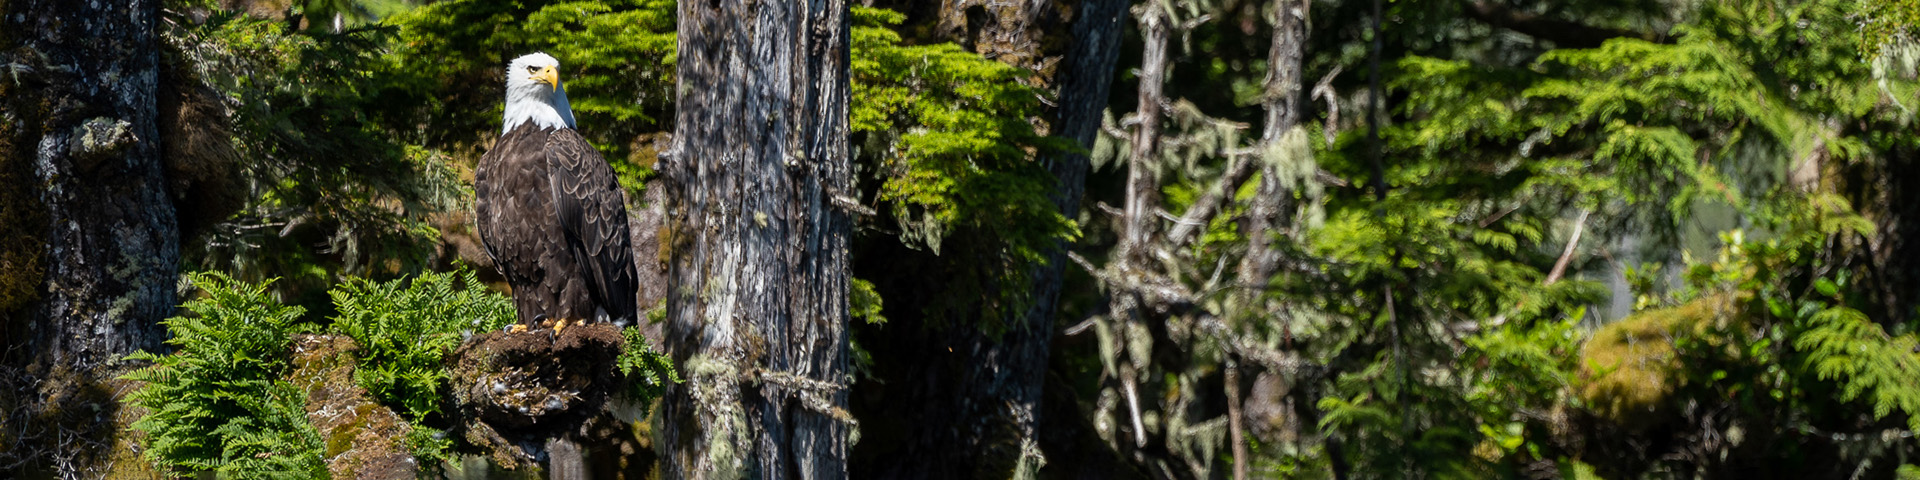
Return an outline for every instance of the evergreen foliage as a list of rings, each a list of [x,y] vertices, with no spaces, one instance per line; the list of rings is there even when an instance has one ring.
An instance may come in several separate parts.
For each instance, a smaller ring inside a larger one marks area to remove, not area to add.
[[[474,332],[498,330],[516,319],[510,299],[486,288],[470,270],[447,273],[424,273],[409,280],[378,282],[352,278],[330,292],[337,309],[330,330],[353,338],[358,346],[355,380],[381,402],[401,408],[416,422],[440,412],[442,387],[449,377],[443,357]]]
[[[1835,253],[1832,238],[1846,239],[1871,233],[1872,226],[1836,199],[1819,197],[1781,214],[1776,224],[1782,235],[1765,241],[1749,241],[1737,232],[1722,236],[1727,245],[1717,262],[1696,266],[1690,275],[1700,288],[1732,288],[1755,296],[1744,314],[1750,321],[1741,327],[1769,332],[1768,341],[1755,347],[1777,350],[1750,358],[1755,363],[1781,362],[1776,391],[1805,392],[1830,392],[1835,403],[1863,402],[1876,420],[1887,416],[1904,417],[1908,428],[1920,428],[1920,386],[1911,381],[1920,370],[1920,354],[1913,334],[1891,335],[1854,306],[1859,303],[1855,272],[1829,264]],[[1789,345],[1773,345],[1774,339],[1792,339]]]
[[[1361,2],[1300,2],[1310,30],[1303,74],[1302,125],[1270,143],[1247,133],[1260,119],[1271,3],[1161,0],[1133,12],[1164,12],[1176,32],[1156,150],[1129,166],[1130,95],[1115,94],[1095,166],[1149,169],[1158,218],[1188,214],[1240,158],[1279,168],[1287,212],[1270,237],[1282,257],[1280,272],[1261,285],[1222,280],[1258,239],[1244,228],[1259,176],[1240,182],[1191,242],[1149,252],[1123,272],[1090,268],[1066,287],[1060,319],[1087,319],[1061,336],[1052,366],[1092,415],[1075,420],[1050,409],[1042,425],[1091,426],[1093,437],[1157,478],[1211,478],[1231,461],[1229,428],[1247,428],[1256,474],[1307,477],[1716,477],[1762,465],[1782,476],[1920,476],[1908,462],[1920,451],[1920,328],[1901,272],[1914,215],[1908,210],[1917,93],[1914,1],[1900,0],[1386,2],[1379,98],[1365,86],[1371,10]],[[179,350],[126,377],[148,383],[127,401],[148,408],[149,458],[177,473],[314,477],[320,447],[284,374],[288,335],[301,330],[302,309],[276,303],[263,279],[312,295],[342,277],[397,278],[434,268],[435,215],[467,209],[463,167],[498,130],[501,68],[510,57],[540,49],[557,56],[584,130],[637,194],[672,106],[675,2],[658,0],[440,1],[402,12],[395,0],[313,0],[292,5],[308,24],[215,12],[203,22],[175,14],[165,34],[172,55],[224,103],[251,200],[216,231],[195,263],[233,273],[190,276],[207,294],[167,324]],[[967,51],[907,1],[852,11],[852,125],[863,235],[932,252],[930,295],[886,300],[886,309],[922,309],[934,320],[973,321],[989,332],[1030,305],[1029,278],[1050,245],[1081,238],[1080,212],[1057,212],[1045,160],[1075,147],[1034,130],[1051,98],[1022,82],[1034,75]],[[442,356],[467,333],[510,323],[511,306],[464,271],[395,281],[345,280],[328,303],[293,297],[362,345],[356,381],[414,421],[441,426]],[[641,401],[659,396],[679,372],[633,327],[617,365]],[[1270,425],[1230,427],[1223,390],[1290,407]],[[445,459],[466,445],[431,428],[411,428],[407,442],[422,459]],[[857,385],[894,363],[925,361],[852,346]],[[850,281],[853,317],[887,323],[875,284]],[[1092,262],[1115,262],[1115,241],[1098,221],[1075,251]],[[1095,170],[1084,205],[1114,201],[1117,175]],[[1381,107],[1380,145],[1367,138],[1363,111]],[[1378,154],[1387,191],[1380,201],[1366,184]],[[858,418],[874,437],[891,440],[890,419]],[[856,249],[856,264],[897,260]],[[1133,301],[1086,307],[1094,294]],[[1152,289],[1126,291],[1114,286],[1144,278]],[[1128,32],[1126,55],[1136,55],[1140,32]],[[1140,78],[1123,67],[1116,91]],[[314,20],[341,13],[346,29]],[[1634,297],[1609,309],[1607,293]]]
[[[1851,402],[1864,397],[1872,405],[1875,418],[1885,417],[1896,411],[1906,416],[1910,428],[1920,429],[1920,386],[1912,380],[1920,377],[1920,347],[1912,333],[1892,338],[1878,325],[1871,322],[1860,311],[1838,306],[1822,310],[1810,317],[1811,327],[1795,341],[1795,347],[1806,352],[1814,370],[1822,380],[1840,382],[1842,389],[1838,399]]]
[[[169,45],[192,70],[190,88],[202,87],[217,93],[224,107],[246,192],[242,209],[213,228],[203,250],[192,255],[203,268],[229,271],[248,282],[283,276],[277,291],[317,295],[334,281],[334,274],[396,274],[428,268],[439,233],[429,222],[431,215],[459,208],[469,194],[457,171],[440,152],[401,140],[399,124],[386,121],[396,87],[383,63],[382,49],[392,38],[392,28],[364,27],[337,33],[292,30],[284,23],[216,11],[203,24],[176,17],[164,33]],[[285,298],[312,307],[324,305],[323,298]]]
[[[883,315],[883,300],[876,291],[872,283],[862,279],[849,277],[849,289],[851,293],[849,300],[850,317],[862,319],[870,324],[884,324],[887,320]]]
[[[1077,236],[1075,223],[1052,206],[1052,176],[1037,159],[1074,148],[1070,141],[1038,134],[1028,119],[1041,113],[1043,91],[1020,84],[1024,71],[980,56],[953,44],[904,45],[899,34],[888,27],[901,23],[906,16],[889,10],[855,7],[851,44],[853,97],[849,117],[864,184],[877,184],[874,196],[897,227],[900,239],[908,245],[966,259],[952,276],[957,287],[948,304],[926,305],[926,311],[941,319],[946,312],[975,312],[989,329],[1010,312],[1021,312],[1031,300],[1026,292],[1003,286],[1024,285],[1031,265],[1045,261],[1041,253],[1056,241]]]
[[[168,356],[139,351],[129,358],[153,363],[123,378],[146,384],[128,395],[126,401],[149,412],[132,426],[147,433],[145,458],[180,476],[209,470],[225,478],[325,478],[328,474],[321,457],[325,447],[318,433],[306,422],[303,393],[281,378],[288,372],[291,335],[308,327],[301,319],[304,309],[280,305],[266,295],[266,285],[241,282],[217,272],[189,274],[190,281],[206,295],[185,303],[190,315],[169,318],[163,322],[173,337],[168,343],[179,349]]]
[[[1319,406],[1359,468],[1375,472],[1448,472],[1475,477],[1509,471],[1571,453],[1552,439],[1565,425],[1548,413],[1565,401],[1562,390],[1582,367],[1567,361],[1581,340],[1572,326],[1599,297],[1596,284],[1564,280],[1544,286],[1548,268],[1576,218],[1603,238],[1633,237],[1656,262],[1686,262],[1684,252],[1716,229],[1752,226],[1756,235],[1791,246],[1771,249],[1757,272],[1731,266],[1711,270],[1734,278],[1684,294],[1653,293],[1646,298],[1763,298],[1792,305],[1799,294],[1769,284],[1810,285],[1807,273],[1838,268],[1816,263],[1865,233],[1866,225],[1841,202],[1789,174],[1817,164],[1872,161],[1885,146],[1844,126],[1902,121],[1882,93],[1905,87],[1878,88],[1848,37],[1847,2],[1755,2],[1705,3],[1662,42],[1618,37],[1592,49],[1551,49],[1521,60],[1417,45],[1388,72],[1389,92],[1407,99],[1395,102],[1394,123],[1383,126],[1390,198],[1374,204],[1352,191],[1328,200],[1328,224],[1309,241],[1312,254],[1328,261],[1341,293],[1292,288],[1286,298],[1322,299],[1326,309],[1355,323],[1314,341],[1342,355],[1329,357],[1339,374]],[[1831,401],[1871,399],[1881,415],[1902,411],[1903,393],[1880,379],[1907,374],[1904,357],[1879,355],[1899,349],[1878,327],[1830,304],[1803,318],[1758,315],[1745,306],[1706,316],[1696,327],[1660,330],[1650,341],[1671,342],[1673,361],[1644,366],[1658,377],[1631,377],[1632,388],[1672,392],[1639,399],[1658,403],[1662,412],[1685,412],[1688,404],[1731,402],[1733,410],[1707,423],[1786,418],[1782,399],[1824,391],[1816,372],[1845,386]],[[1367,147],[1350,133],[1325,152],[1322,162],[1335,172],[1365,172]],[[1712,454],[1690,454],[1662,468],[1710,468]],[[1824,411],[1805,420],[1829,429],[1844,413]],[[1736,256],[1753,254],[1760,243],[1729,246]],[[1745,346],[1729,338],[1770,338]],[[1701,224],[1715,216],[1732,222]]]
[[[625,328],[622,332],[625,339],[625,349],[616,360],[616,366],[629,383],[628,396],[642,405],[649,404],[662,396],[669,385],[684,382],[667,356],[655,350],[650,339],[646,338],[639,326]]]

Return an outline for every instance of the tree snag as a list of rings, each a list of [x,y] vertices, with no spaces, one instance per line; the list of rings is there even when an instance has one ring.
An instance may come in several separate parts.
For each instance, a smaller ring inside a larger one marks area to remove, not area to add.
[[[849,6],[841,0],[799,2],[684,2],[679,4],[678,95],[675,142],[660,164],[670,186],[671,256],[665,344],[687,382],[670,387],[662,408],[663,475],[668,478],[843,478],[852,420],[846,410],[848,381],[848,253],[852,186],[848,146],[849,50]]]

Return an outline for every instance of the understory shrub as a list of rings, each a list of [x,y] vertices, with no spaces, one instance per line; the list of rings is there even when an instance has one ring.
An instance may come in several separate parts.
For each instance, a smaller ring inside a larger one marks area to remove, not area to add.
[[[322,456],[324,445],[317,431],[306,422],[303,392],[283,379],[288,371],[292,335],[303,330],[302,308],[281,305],[266,295],[267,283],[249,284],[216,272],[190,274],[188,279],[206,295],[184,304],[191,314],[163,320],[172,337],[167,343],[179,349],[168,355],[137,351],[129,359],[153,363],[122,378],[146,383],[128,396],[126,401],[149,412],[132,425],[147,434],[145,456],[160,467],[180,474],[210,470],[222,478],[326,478],[327,472]]]
[[[400,408],[415,422],[439,412],[441,387],[449,377],[442,357],[459,344],[468,333],[498,329],[514,321],[516,314],[509,298],[486,289],[471,270],[446,273],[425,273],[413,278],[382,283],[361,279],[348,280],[330,292],[338,313],[333,319],[332,332],[352,337],[361,348],[357,353],[356,382],[383,404]]]

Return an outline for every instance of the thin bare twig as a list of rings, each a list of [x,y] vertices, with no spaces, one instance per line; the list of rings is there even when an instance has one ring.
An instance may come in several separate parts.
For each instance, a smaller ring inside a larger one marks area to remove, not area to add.
[[[1339,121],[1339,108],[1337,92],[1331,87],[1331,81],[1342,72],[1342,66],[1336,66],[1320,79],[1312,90],[1310,99],[1323,100],[1327,103],[1327,118],[1323,125],[1323,138],[1326,146],[1332,147],[1335,139]]]
[[[1251,155],[1238,155],[1233,158],[1228,167],[1214,185],[1190,207],[1169,233],[1167,237],[1172,247],[1179,248],[1192,239],[1200,229],[1209,223],[1221,205],[1230,199],[1240,184],[1250,177],[1254,170]]]
[[[1575,222],[1574,228],[1562,254],[1544,281],[1543,285],[1551,285],[1560,279],[1564,273],[1574,253],[1584,230],[1584,225],[1591,211],[1583,209]]]
[[[1239,383],[1239,369],[1236,361],[1230,355],[1226,362],[1224,373],[1224,381],[1228,407],[1230,440],[1232,445],[1233,473],[1234,480],[1247,480],[1247,461],[1248,453],[1244,436],[1244,429],[1242,417],[1242,401]]]

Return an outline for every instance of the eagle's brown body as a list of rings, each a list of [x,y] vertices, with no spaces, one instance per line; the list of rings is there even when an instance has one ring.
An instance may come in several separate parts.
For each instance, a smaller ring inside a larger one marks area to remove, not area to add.
[[[637,319],[637,283],[623,194],[610,165],[576,132],[569,128],[542,128],[526,122],[506,133],[480,160],[475,172],[476,213],[480,239],[511,287],[520,322],[528,324],[541,317],[554,320],[597,320],[597,311],[605,315],[604,320],[630,322]]]

